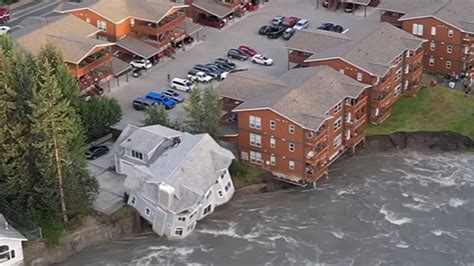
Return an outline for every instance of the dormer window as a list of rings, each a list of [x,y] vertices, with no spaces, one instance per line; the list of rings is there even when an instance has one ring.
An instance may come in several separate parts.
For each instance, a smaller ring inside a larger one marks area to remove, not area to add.
[[[138,159],[143,160],[143,153],[132,150],[131,152],[132,156],[133,157]]]

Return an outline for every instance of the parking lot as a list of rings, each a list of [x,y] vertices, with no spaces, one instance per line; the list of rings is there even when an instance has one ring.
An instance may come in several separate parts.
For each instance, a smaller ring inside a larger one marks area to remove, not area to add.
[[[144,118],[144,112],[135,111],[132,106],[132,100],[138,96],[143,96],[152,91],[159,91],[169,88],[168,76],[185,78],[188,71],[196,64],[204,64],[213,62],[217,57],[225,57],[229,48],[236,48],[242,44],[250,46],[258,52],[266,55],[274,60],[274,64],[270,66],[255,65],[249,61],[243,62],[232,60],[237,64],[237,68],[245,68],[249,70],[278,76],[287,71],[287,50],[284,48],[286,41],[281,38],[277,39],[269,39],[265,36],[258,35],[258,30],[262,25],[271,23],[272,18],[277,15],[288,16],[295,16],[308,19],[310,24],[308,29],[316,29],[321,23],[328,22],[339,24],[348,29],[346,34],[352,37],[357,37],[377,26],[379,22],[379,13],[375,10],[368,10],[368,16],[349,14],[339,11],[329,11],[321,6],[316,10],[316,0],[271,0],[258,10],[250,13],[246,17],[238,19],[222,30],[206,27],[201,31],[200,35],[203,41],[192,46],[192,48],[186,47],[186,51],[180,50],[174,59],[160,63],[149,70],[139,78],[130,77],[128,83],[122,82],[121,87],[113,87],[107,95],[119,99],[124,115],[122,120],[115,126],[122,130],[128,123],[140,125]],[[169,111],[171,119],[184,119],[183,102]]]

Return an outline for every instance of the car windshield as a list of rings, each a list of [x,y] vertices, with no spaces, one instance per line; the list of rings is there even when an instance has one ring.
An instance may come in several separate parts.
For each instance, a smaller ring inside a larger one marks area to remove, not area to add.
[[[188,81],[184,84],[187,86],[192,86],[192,82]]]

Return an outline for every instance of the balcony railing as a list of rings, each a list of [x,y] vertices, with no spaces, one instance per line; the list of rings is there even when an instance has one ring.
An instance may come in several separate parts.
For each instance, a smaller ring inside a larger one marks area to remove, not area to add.
[[[421,88],[421,84],[418,82],[417,82],[413,84],[409,84],[408,88],[404,93],[405,95],[412,96],[416,96],[416,95]]]
[[[367,98],[366,96],[358,100],[358,102],[354,105],[352,105],[346,104],[345,107],[348,112],[355,112],[359,110],[363,107],[367,105]]]
[[[366,136],[365,131],[366,130],[356,130],[353,135],[350,139],[346,140],[347,147],[348,146],[352,147],[356,146],[364,140]]]
[[[415,69],[410,69],[409,73],[407,74],[405,74],[404,78],[405,80],[414,81],[419,79],[421,75],[423,70],[423,66],[420,64],[418,65],[417,66],[413,68]]]
[[[307,140],[306,144],[312,146],[313,146],[321,142],[327,138],[327,128],[323,128],[318,132],[314,133],[314,135],[312,136],[307,136]]]
[[[322,177],[327,174],[328,170],[328,166],[327,165],[325,166],[313,166],[306,170],[305,176],[308,180],[315,181],[319,180]]]
[[[158,35],[165,32],[173,30],[173,29],[185,22],[185,16],[179,16],[162,25],[158,25],[151,23],[148,25],[140,24],[136,24],[131,27],[131,30],[134,32],[151,35]]]
[[[290,62],[296,64],[302,64],[304,61],[305,60],[311,56],[310,54],[297,51],[291,51],[288,56],[289,63]]]
[[[381,14],[381,22],[386,22],[391,24],[397,27],[401,27],[402,25],[402,24],[399,20],[402,14],[391,12],[386,11]]]
[[[105,54],[100,57],[89,63],[83,66],[75,65],[71,65],[71,71],[74,76],[79,77],[83,76],[94,69],[107,63],[112,59],[112,55],[110,54]]]
[[[372,100],[371,98],[373,108],[374,107],[381,108],[390,104],[391,102],[391,100],[390,93],[386,92],[382,92],[377,95],[372,96]]]
[[[467,35],[463,35],[463,41],[467,42],[474,41],[474,37],[471,36],[471,35],[465,34]]]
[[[392,84],[394,80],[394,75],[389,73],[387,77],[381,81],[378,85],[375,86],[375,90],[378,91],[390,91],[392,86]]]
[[[405,59],[406,63],[407,64],[411,65],[417,63],[422,63],[423,54],[424,53],[420,51],[420,52],[415,53],[414,55],[409,57]]]
[[[308,164],[315,165],[320,162],[324,161],[327,157],[328,143],[326,142],[327,143],[318,144],[315,149],[309,151],[307,156],[306,157],[306,161]]]
[[[463,54],[462,57],[462,62],[470,63],[474,61],[474,52],[471,51],[467,54]]]
[[[352,121],[346,122],[347,127],[351,129],[356,129],[365,124],[367,120],[367,114],[363,114],[362,116],[356,119],[355,119],[350,120]]]
[[[391,113],[391,109],[387,108],[388,109],[384,109],[380,112],[379,116],[371,116],[371,123],[375,124],[377,125],[382,123],[387,119],[390,117]]]

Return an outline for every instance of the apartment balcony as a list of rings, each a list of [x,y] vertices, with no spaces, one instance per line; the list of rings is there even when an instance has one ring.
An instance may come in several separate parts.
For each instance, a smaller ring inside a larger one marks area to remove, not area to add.
[[[386,106],[390,105],[391,101],[390,93],[386,92],[383,92],[379,93],[375,92],[371,99],[372,107],[378,108],[382,108]]]
[[[308,152],[306,158],[306,162],[311,165],[315,165],[321,162],[324,162],[327,158],[328,143],[326,142],[324,143],[318,144],[316,147]]]
[[[355,118],[348,122],[346,122],[346,126],[349,128],[354,130],[359,128],[367,122],[367,114],[364,113],[364,114],[359,117]]]
[[[417,82],[410,84],[409,84],[408,88],[404,93],[405,95],[412,96],[416,96],[419,91],[421,88],[421,84],[418,80]]]
[[[96,58],[95,58],[91,56],[86,58],[78,65],[70,65],[71,70],[72,74],[76,77],[81,77],[95,69],[111,61],[112,57],[112,55],[107,53],[107,54],[103,53],[105,54],[101,54],[97,55],[100,57]]]
[[[350,105],[346,103],[345,108],[347,112],[355,113],[356,112],[367,105],[367,98],[366,96],[361,99],[359,99],[355,105]]]
[[[327,139],[327,129],[328,128],[324,127],[317,132],[316,132],[311,136],[307,136],[306,139],[306,144],[310,146],[314,146],[318,144]]]
[[[305,174],[305,178],[310,181],[316,181],[328,173],[328,167],[327,165],[323,166],[324,165],[320,165],[316,166],[311,166],[307,167]]]
[[[464,34],[462,38],[464,42],[474,42],[474,36],[473,36],[469,34]]]
[[[310,53],[306,53],[298,51],[290,51],[288,55],[288,59],[290,63],[299,64],[303,64],[304,60],[305,60],[311,56],[311,54]]]
[[[394,75],[392,74],[386,74],[389,76],[382,79],[382,80],[379,84],[375,86],[374,91],[381,91],[379,92],[386,91],[391,91],[394,80]]]
[[[391,108],[386,108],[381,110],[378,116],[372,115],[371,118],[371,123],[377,125],[382,123],[390,117],[391,113]]]
[[[405,63],[411,65],[418,63],[422,63],[423,56],[423,52],[421,51],[418,52],[414,54],[414,55],[407,58],[405,58]]]
[[[467,52],[469,53],[463,53],[461,62],[469,63],[474,62],[474,52],[472,51]]]
[[[417,65],[413,68],[410,67],[409,73],[408,74],[404,74],[404,79],[410,81],[415,81],[419,80],[420,77],[423,71],[423,67],[420,63],[419,65]]]
[[[149,24],[141,23],[136,23],[135,25],[131,26],[131,30],[136,33],[139,34],[143,34],[154,35],[156,36],[166,32],[170,31],[184,23],[185,19],[185,15],[181,15],[169,20],[165,23],[164,24],[148,23]]]
[[[346,140],[346,145],[351,147],[355,147],[356,146],[364,140],[366,136],[365,131],[365,129],[357,129],[353,134],[350,139]]]
[[[391,24],[397,27],[402,27],[402,23],[399,20],[399,19],[402,15],[402,14],[394,12],[386,11],[382,11],[381,16],[381,22],[386,22]]]

